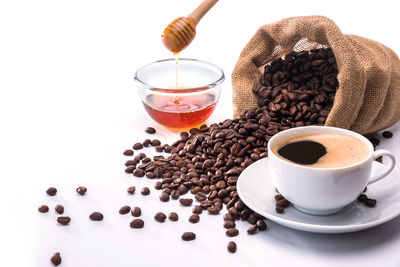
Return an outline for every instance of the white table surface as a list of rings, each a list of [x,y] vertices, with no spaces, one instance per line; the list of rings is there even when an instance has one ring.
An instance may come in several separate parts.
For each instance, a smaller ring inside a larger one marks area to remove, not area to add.
[[[307,233],[289,229],[268,221],[268,230],[252,236],[246,235],[247,223],[237,222],[241,235],[229,239],[224,233],[222,216],[201,215],[199,224],[190,224],[187,220],[192,208],[183,208],[175,201],[161,203],[150,179],[139,179],[124,173],[125,158],[121,152],[137,141],[147,137],[143,130],[147,125],[158,128],[157,138],[170,143],[177,138],[177,134],[163,128],[152,121],[145,112],[135,91],[132,77],[136,69],[145,63],[172,56],[160,43],[161,30],[175,17],[189,13],[199,2],[184,0],[152,1],[120,0],[116,1],[60,0],[0,1],[0,228],[0,266],[51,266],[48,259],[56,250],[62,253],[64,267],[139,266],[316,266],[400,266],[400,217],[369,230],[348,234],[332,235]],[[206,60],[221,66],[225,70],[227,78],[217,109],[208,122],[217,122],[232,116],[230,75],[241,50],[259,26],[288,16],[318,14],[327,16],[335,20],[344,32],[356,34],[378,40],[400,53],[400,40],[398,36],[398,11],[394,1],[377,2],[373,1],[235,1],[221,0],[199,25],[196,40],[180,56]],[[145,229],[134,230],[129,227],[130,215],[121,216],[117,212],[122,205],[136,205],[142,207]],[[66,215],[72,216],[72,223],[66,227],[58,226],[53,208],[58,203],[65,205]],[[159,211],[177,211],[180,217],[178,222],[156,223],[152,217]],[[389,149],[400,156],[400,133],[397,127],[391,140],[383,140],[380,147]],[[138,191],[134,196],[126,195],[126,188],[131,185],[151,187],[151,194],[143,197]],[[179,238],[183,231],[196,231],[197,240],[185,243]],[[87,216],[93,211],[101,211],[105,216],[104,222],[91,222]],[[239,247],[236,254],[227,253],[226,243],[233,239]],[[60,189],[56,197],[46,197],[45,191],[50,185]],[[74,191],[80,184],[88,187],[88,194],[81,198]],[[48,204],[52,210],[46,214],[38,214],[37,207],[42,204]],[[144,153],[151,154],[152,149],[146,149]],[[399,173],[399,164],[395,171]]]

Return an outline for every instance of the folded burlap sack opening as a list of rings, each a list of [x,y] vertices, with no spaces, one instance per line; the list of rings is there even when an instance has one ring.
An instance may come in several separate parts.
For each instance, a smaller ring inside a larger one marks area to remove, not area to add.
[[[333,106],[326,120],[325,125],[339,127],[352,130],[362,134],[370,134],[391,126],[400,119],[400,61],[397,55],[389,48],[375,41],[355,35],[343,34],[336,24],[330,19],[320,16],[307,16],[305,17],[292,17],[260,27],[256,33],[242,51],[232,74],[234,117],[238,117],[246,110],[257,107],[257,97],[252,91],[252,86],[262,78],[264,66],[272,61],[293,51],[310,50],[319,47],[331,47],[335,56],[339,72],[337,77],[339,84],[337,89]]]

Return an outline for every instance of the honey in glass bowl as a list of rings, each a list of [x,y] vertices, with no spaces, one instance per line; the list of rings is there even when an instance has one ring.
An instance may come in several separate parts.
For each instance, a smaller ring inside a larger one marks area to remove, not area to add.
[[[174,59],[168,59],[159,61],[146,65],[137,71],[135,75],[135,80],[138,86],[138,91],[145,109],[152,118],[159,123],[165,126],[175,128],[188,128],[197,126],[206,121],[213,112],[218,101],[224,79],[224,72],[218,67],[209,63],[192,59],[179,59],[179,84],[189,84],[192,86],[177,86],[176,73],[176,67]]]

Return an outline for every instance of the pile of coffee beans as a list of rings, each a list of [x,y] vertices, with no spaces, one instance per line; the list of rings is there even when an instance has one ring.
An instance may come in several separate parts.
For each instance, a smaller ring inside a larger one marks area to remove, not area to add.
[[[276,209],[275,209],[277,213],[283,213],[285,208],[289,207],[292,204],[280,194],[278,194],[274,196],[274,197],[276,201]]]

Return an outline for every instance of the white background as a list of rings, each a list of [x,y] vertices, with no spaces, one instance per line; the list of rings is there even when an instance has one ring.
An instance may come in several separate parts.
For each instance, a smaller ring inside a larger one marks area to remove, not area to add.
[[[195,0],[142,1],[36,0],[1,0],[0,5],[0,246],[0,266],[50,266],[49,257],[54,251],[60,251],[63,257],[63,266],[84,267],[97,266],[188,266],[274,266],[400,266],[400,239],[399,218],[373,229],[351,234],[329,235],[306,233],[288,229],[268,221],[269,230],[253,236],[246,235],[247,223],[237,223],[241,234],[233,239],[238,245],[238,252],[232,255],[226,251],[226,244],[230,239],[224,235],[222,216],[201,215],[200,223],[194,225],[187,223],[190,208],[181,208],[177,202],[161,203],[151,181],[146,179],[138,179],[124,173],[122,150],[147,137],[143,130],[145,126],[154,126],[159,130],[158,139],[170,143],[178,136],[153,122],[145,112],[136,93],[132,79],[135,70],[145,63],[173,56],[162,45],[160,38],[163,28],[174,18],[188,14],[201,1]],[[217,122],[232,116],[230,75],[241,50],[259,26],[290,16],[301,15],[325,15],[334,20],[345,33],[356,34],[380,41],[400,54],[400,39],[398,34],[399,14],[394,1],[249,1],[221,0],[203,19],[198,26],[196,39],[180,56],[210,61],[225,69],[227,78],[217,110],[208,122]],[[120,216],[117,209],[126,204],[142,206],[145,229],[133,230],[129,228],[130,215]],[[69,227],[60,227],[55,222],[56,216],[53,211],[43,215],[36,212],[39,204],[48,204],[52,209],[56,203],[62,203],[73,221]],[[180,216],[179,222],[156,223],[152,216],[158,211],[177,211]],[[146,197],[139,195],[129,196],[124,192],[129,185],[136,185],[138,189],[146,185],[151,188],[151,195]],[[396,130],[394,139],[384,141],[382,145],[400,155],[400,134]],[[87,215],[96,209],[106,216],[102,223],[88,221]],[[182,231],[195,231],[198,237],[193,243],[180,241]],[[87,196],[79,198],[74,191],[79,184],[89,187]],[[57,197],[48,198],[44,191],[50,186],[56,186],[59,190]]]

